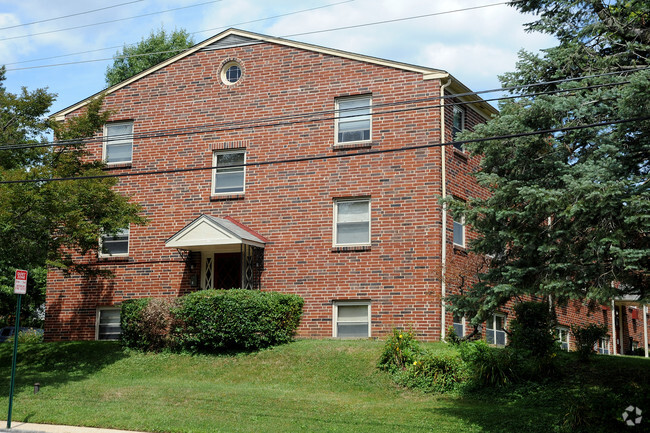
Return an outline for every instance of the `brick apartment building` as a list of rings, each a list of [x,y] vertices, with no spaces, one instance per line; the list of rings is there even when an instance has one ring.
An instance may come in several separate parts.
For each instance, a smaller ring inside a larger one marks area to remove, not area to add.
[[[469,175],[478,165],[458,146],[435,146],[452,140],[455,132],[488,120],[497,111],[445,71],[407,64],[231,29],[198,44],[187,51],[106,90],[104,107],[114,113],[103,131],[104,142],[89,145],[90,157],[107,161],[106,172],[118,175],[155,170],[157,174],[120,178],[117,188],[142,205],[149,223],[101,239],[98,254],[77,259],[114,272],[114,278],[67,276],[53,269],[49,274],[46,304],[46,339],[113,339],[119,331],[119,306],[124,299],[140,297],[176,297],[199,289],[236,287],[295,293],[304,298],[305,306],[299,337],[382,337],[395,326],[410,327],[424,340],[438,340],[452,323],[464,333],[462,319],[455,320],[443,307],[444,286],[440,275],[448,244],[462,251],[468,236],[461,221],[454,221],[438,202],[440,196],[452,195],[460,199],[484,193]],[[59,122],[80,113],[95,95],[53,115]],[[626,309],[619,308],[629,336],[639,343],[643,335],[640,325],[634,329]],[[488,337],[501,341],[500,327],[508,317],[497,315],[487,327]],[[561,321],[598,320],[571,307]]]

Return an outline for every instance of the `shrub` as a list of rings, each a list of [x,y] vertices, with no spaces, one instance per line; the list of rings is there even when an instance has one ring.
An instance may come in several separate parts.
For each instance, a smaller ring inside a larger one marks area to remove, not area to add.
[[[402,375],[397,375],[398,383],[413,388],[421,389],[426,392],[433,392],[444,393],[454,390],[458,385],[464,381],[467,375],[465,365],[459,356],[450,354],[433,355],[426,352],[420,359],[407,366]]]
[[[144,350],[147,344],[143,341],[142,335],[144,328],[142,321],[142,313],[144,309],[149,302],[151,298],[143,298],[141,299],[132,299],[126,300],[122,303],[120,315],[120,325],[121,329],[120,342],[126,347]]]
[[[533,302],[522,302],[515,305],[514,310],[517,316],[510,323],[510,331],[509,346],[514,349],[523,352],[524,356],[541,357],[546,357],[552,353],[556,346],[556,339],[553,333],[555,318],[547,303]]]
[[[415,338],[412,330],[403,330],[394,328],[392,334],[387,340],[377,366],[381,369],[393,372],[397,370],[405,369],[408,365],[412,365],[423,353],[418,342]]]
[[[457,355],[451,354],[434,355],[423,349],[415,338],[412,330],[404,330],[395,328],[386,342],[378,364],[378,368],[390,372],[394,381],[400,385],[410,388],[416,388],[426,392],[447,392],[453,390],[466,376],[463,362]]]
[[[237,350],[254,350],[274,345],[286,343],[292,340],[299,324],[304,300],[296,295],[246,290],[207,290],[193,293],[179,299],[178,305],[171,310],[175,321],[172,331],[171,339],[175,347],[192,352],[212,353]]]
[[[129,300],[124,302],[122,306],[121,317],[121,327],[122,329],[121,340],[124,345],[131,348],[148,351],[159,351],[170,347],[170,343],[169,336],[173,318],[171,314],[171,310],[176,301],[174,299],[152,298],[143,298],[145,299]]]
[[[453,326],[449,326],[445,337],[445,341],[450,344],[455,346],[459,345],[462,340],[461,341],[461,336],[458,336]]]
[[[571,332],[574,337],[580,361],[587,361],[590,354],[594,353],[594,347],[597,342],[607,334],[607,329],[606,325],[589,324],[585,326],[571,325]]]
[[[18,337],[18,344],[25,343],[39,343],[43,342],[43,330],[38,328],[28,328],[30,329],[20,330]],[[13,343],[13,339],[9,339],[12,341]]]
[[[459,349],[461,359],[466,363],[469,377],[473,384],[479,387],[496,386],[502,386],[511,384],[519,380],[517,368],[517,357],[514,351],[507,348],[503,349],[495,348],[490,347],[487,343],[481,340],[470,342],[466,342],[460,345]]]

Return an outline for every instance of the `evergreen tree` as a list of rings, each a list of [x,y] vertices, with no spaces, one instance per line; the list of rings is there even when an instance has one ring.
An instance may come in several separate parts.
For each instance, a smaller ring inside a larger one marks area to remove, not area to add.
[[[553,34],[560,44],[537,55],[521,51],[516,71],[499,77],[504,87],[519,86],[510,92],[517,98],[500,104],[500,116],[461,137],[471,139],[599,124],[603,126],[467,144],[472,153],[482,155],[481,169],[476,175],[478,182],[492,192],[488,199],[473,198],[466,204],[449,202],[453,212],[465,214],[466,221],[481,237],[470,246],[474,252],[492,256],[490,269],[462,296],[450,296],[449,301],[476,322],[483,320],[487,313],[514,296],[526,294],[552,296],[559,300],[582,299],[605,302],[616,296],[637,295],[650,302],[649,280],[650,248],[648,240],[650,221],[650,198],[648,177],[650,148],[650,23],[650,3],[641,0],[604,2],[597,0],[523,0],[510,3],[521,11],[538,14],[538,20],[528,24],[528,30]]]
[[[117,52],[114,57],[114,61],[113,65],[108,67],[106,73],[106,82],[109,87],[127,79],[169,58],[194,45],[194,41],[190,35],[186,30],[176,30],[169,33],[162,28],[156,32],[152,31],[146,39],[144,37],[138,44],[130,46],[124,45],[121,52]]]

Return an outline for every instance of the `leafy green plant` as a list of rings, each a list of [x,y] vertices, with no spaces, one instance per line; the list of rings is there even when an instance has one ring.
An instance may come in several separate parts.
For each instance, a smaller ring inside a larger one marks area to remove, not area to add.
[[[171,312],[172,307],[175,305],[176,300],[172,299],[154,298],[143,298],[145,299],[130,300],[124,303],[122,308],[121,321],[122,333],[121,338],[123,343],[128,347],[135,348],[147,351],[160,351],[171,346],[169,337],[173,319]]]
[[[142,321],[142,313],[149,302],[151,298],[142,298],[140,299],[132,299],[126,300],[122,303],[120,315],[120,322],[121,332],[120,339],[122,344],[126,347],[145,350],[146,344],[143,340],[144,327]]]
[[[412,330],[405,330],[394,328],[391,335],[385,343],[378,365],[380,369],[390,372],[394,381],[398,384],[410,388],[419,389],[426,392],[435,392],[444,393],[452,390],[466,378],[464,364],[456,353],[449,353],[433,354],[422,348],[416,339]]]
[[[517,368],[517,357],[515,352],[507,348],[503,349],[490,347],[487,343],[481,340],[462,343],[459,348],[461,358],[467,365],[468,372],[470,379],[475,386],[482,387],[496,387],[508,385],[519,380]]]
[[[607,329],[606,325],[589,324],[584,326],[574,325],[571,326],[571,332],[574,337],[580,361],[587,361],[590,354],[594,353],[594,347],[597,342],[607,334]]]
[[[174,324],[170,337],[171,343],[178,349],[193,352],[212,353],[237,350],[255,350],[292,341],[299,324],[304,300],[297,295],[247,290],[207,290],[193,293],[180,299],[177,306],[172,309]]]
[[[430,353],[425,353],[420,359],[415,361],[409,365],[401,376],[403,381],[402,384],[411,388],[415,388],[420,389],[426,392],[432,392],[443,393],[452,391],[467,378],[467,371],[464,363],[458,355],[446,354],[435,355]]]
[[[553,333],[555,318],[547,303],[545,302],[522,302],[515,305],[514,309],[516,316],[510,323],[510,331],[509,346],[517,350],[527,352],[533,357],[545,357],[552,353],[556,346],[556,339]]]
[[[18,335],[18,344],[29,343],[27,344],[36,343],[43,343],[43,330],[41,329],[29,328],[31,329],[21,330]],[[13,342],[13,338],[9,338],[11,339],[7,340]]]
[[[412,330],[405,330],[394,328],[391,336],[387,339],[378,363],[378,367],[383,370],[392,371],[403,369],[412,364],[420,357],[423,352],[418,342],[415,338]]]

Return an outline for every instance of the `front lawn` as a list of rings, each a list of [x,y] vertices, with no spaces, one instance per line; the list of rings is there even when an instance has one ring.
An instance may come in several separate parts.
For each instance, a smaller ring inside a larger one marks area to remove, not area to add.
[[[493,399],[484,392],[473,395],[430,395],[397,387],[376,365],[384,343],[376,341],[304,340],[255,353],[219,357],[170,354],[147,354],[122,350],[117,343],[85,342],[23,344],[19,350],[16,391],[13,413],[13,421],[94,426],[157,432],[376,432],[547,432],[563,409],[563,393],[571,390],[555,384],[553,390],[523,388],[497,393]],[[650,362],[640,359],[599,357],[590,367],[595,375],[604,373],[599,368],[616,369],[616,377],[650,373]],[[0,380],[4,380],[1,403],[7,407],[12,345],[0,345]],[[629,386],[629,381],[622,383],[610,378],[613,386]],[[41,383],[41,392],[33,395],[34,382]],[[629,402],[621,402],[621,412]]]

